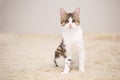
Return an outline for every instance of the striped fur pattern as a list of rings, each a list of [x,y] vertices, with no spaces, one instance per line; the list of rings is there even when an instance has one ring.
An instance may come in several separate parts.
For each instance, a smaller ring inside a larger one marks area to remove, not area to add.
[[[62,41],[58,47],[57,48],[55,52],[55,55],[54,62],[57,68],[58,66],[58,65],[56,61],[56,59],[60,57],[61,56],[63,56],[65,59],[66,57],[65,51],[66,52],[64,41],[63,39]]]

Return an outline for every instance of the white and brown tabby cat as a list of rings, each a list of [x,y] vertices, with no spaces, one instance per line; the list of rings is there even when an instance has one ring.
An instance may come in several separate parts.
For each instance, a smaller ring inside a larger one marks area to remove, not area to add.
[[[79,58],[79,70],[83,72],[85,71],[84,65],[85,59],[85,55],[84,44],[83,35],[80,24],[80,17],[79,19],[80,12],[80,8],[78,8],[72,13],[67,13],[62,7],[60,10],[60,14],[61,20],[60,20],[62,28],[62,36],[63,38],[61,43],[58,47],[55,52],[55,56],[54,61],[57,68],[58,65],[56,61],[56,59],[57,59],[61,56],[63,56],[65,59],[65,65],[64,70],[61,74],[69,73],[71,68],[72,58],[71,53],[72,45],[75,43],[77,43],[77,45],[79,49],[79,54],[78,52]]]

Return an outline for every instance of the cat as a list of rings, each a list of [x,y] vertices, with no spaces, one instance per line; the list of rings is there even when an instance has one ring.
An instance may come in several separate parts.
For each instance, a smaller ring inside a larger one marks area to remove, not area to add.
[[[55,52],[54,62],[57,68],[58,66],[56,59],[57,59],[61,56],[63,56],[65,59],[65,63],[64,70],[61,74],[69,73],[71,69],[72,63],[72,54],[71,56],[72,45],[75,43],[77,43],[77,45],[79,49],[79,54],[78,52],[79,58],[79,70],[83,72],[85,71],[85,52],[84,45],[83,34],[80,24],[80,8],[74,9],[76,10],[72,13],[68,13],[62,8],[60,8],[60,22],[62,30],[62,41],[58,47],[57,48]]]

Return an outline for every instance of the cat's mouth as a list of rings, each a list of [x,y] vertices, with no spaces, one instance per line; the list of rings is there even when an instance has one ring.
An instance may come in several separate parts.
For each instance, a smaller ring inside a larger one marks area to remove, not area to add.
[[[70,23],[69,25],[69,29],[72,29],[72,25]]]
[[[71,25],[70,27],[69,25],[69,29],[72,29]]]

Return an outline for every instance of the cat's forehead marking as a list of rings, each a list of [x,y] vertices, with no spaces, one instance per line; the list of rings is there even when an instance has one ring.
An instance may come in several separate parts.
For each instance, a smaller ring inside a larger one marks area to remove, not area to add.
[[[67,15],[67,19],[71,18],[69,17],[73,18],[73,14],[72,13],[68,13]]]
[[[72,23],[73,18],[73,14],[72,13],[68,13],[67,16],[68,21],[69,19],[69,23]]]

